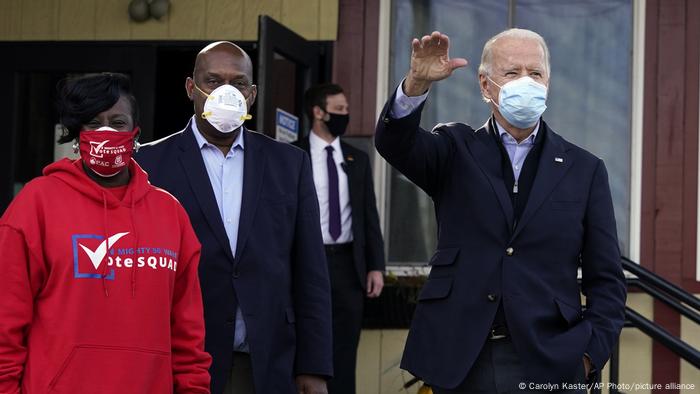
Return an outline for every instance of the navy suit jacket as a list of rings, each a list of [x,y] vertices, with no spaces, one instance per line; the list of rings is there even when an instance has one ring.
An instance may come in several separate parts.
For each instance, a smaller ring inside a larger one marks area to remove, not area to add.
[[[439,230],[437,250],[430,261],[431,273],[420,294],[401,365],[405,369],[439,387],[454,388],[464,380],[485,342],[500,301],[503,305],[510,334],[530,381],[557,383],[573,380],[580,369],[584,352],[589,355],[595,367],[603,368],[624,324],[626,289],[620,259],[611,195],[605,166],[600,159],[563,139],[541,121],[540,126],[546,130],[536,177],[520,220],[515,225],[512,204],[502,176],[501,153],[488,123],[478,130],[459,123],[439,124],[430,132],[419,128],[422,107],[404,118],[394,119],[388,113],[393,97],[380,116],[375,141],[377,149],[386,160],[433,198]],[[577,274],[579,267],[583,270],[581,289],[587,300],[587,308],[582,311]]]
[[[135,158],[148,173],[151,183],[172,193],[186,209],[202,248],[199,272],[203,296],[206,333],[205,349],[214,357],[211,369],[212,393],[221,393],[229,376],[232,363],[236,299],[240,305],[246,325],[256,391],[260,393],[297,393],[294,378],[298,374],[332,375],[332,346],[330,288],[327,265],[319,225],[319,210],[308,156],[300,149],[273,140],[261,134],[243,129],[245,163],[241,212],[237,245],[237,256],[233,256],[201,154],[190,125],[186,129],[158,141],[142,146]]]
[[[385,271],[384,244],[380,227],[369,156],[365,152],[342,141],[341,146],[344,158],[343,168],[347,176],[350,201],[352,211],[353,255],[355,270],[362,289],[366,289],[367,271]],[[310,146],[308,137],[298,141],[294,144],[310,154]]]

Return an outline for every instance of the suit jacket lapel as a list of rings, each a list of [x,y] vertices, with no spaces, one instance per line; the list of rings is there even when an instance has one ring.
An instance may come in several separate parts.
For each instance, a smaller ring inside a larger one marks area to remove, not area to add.
[[[545,138],[535,179],[526,205],[520,220],[513,234],[512,239],[516,237],[527,224],[537,210],[551,193],[556,186],[573,164],[573,159],[566,154],[566,150],[560,136],[556,134],[542,121],[541,126],[545,128]]]
[[[309,137],[305,137],[297,141],[294,145],[300,148],[306,152],[309,157],[311,164],[311,168],[313,174],[313,161],[311,157],[310,148],[310,144]]]
[[[310,154],[310,145],[309,138],[307,137],[300,139],[297,144],[298,147],[307,152],[307,154]]]
[[[251,137],[251,132],[243,128],[244,147],[244,163],[243,190],[237,242],[237,255],[241,255],[252,228],[258,203],[261,193],[266,164],[266,153],[259,143],[257,139]]]
[[[491,122],[489,121],[481,128],[475,131],[474,139],[468,146],[476,160],[476,162],[481,168],[491,185],[501,206],[504,217],[508,224],[509,229],[513,229],[513,207],[502,176],[502,156],[496,142],[491,134],[493,131],[491,127]]]
[[[200,148],[197,143],[190,125],[188,125],[180,139],[180,147],[184,153],[179,158],[184,172],[197,201],[203,213],[215,236],[231,260],[233,261],[233,257],[222,219],[220,214],[209,178],[202,156]]]

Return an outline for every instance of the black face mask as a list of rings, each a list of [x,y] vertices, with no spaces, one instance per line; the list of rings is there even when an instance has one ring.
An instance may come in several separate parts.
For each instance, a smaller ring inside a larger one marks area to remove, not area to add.
[[[324,121],[329,131],[332,135],[336,137],[341,136],[345,133],[347,126],[349,122],[349,114],[335,114],[327,112],[329,116],[329,119]]]

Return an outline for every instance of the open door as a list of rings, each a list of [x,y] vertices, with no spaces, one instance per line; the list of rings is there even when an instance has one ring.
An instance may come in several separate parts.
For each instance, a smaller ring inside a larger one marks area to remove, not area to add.
[[[322,59],[321,46],[308,41],[268,16],[262,14],[259,18],[258,78],[257,115],[256,130],[279,140],[290,142],[304,135],[311,126],[303,113],[303,93],[311,86],[319,82],[319,65]]]

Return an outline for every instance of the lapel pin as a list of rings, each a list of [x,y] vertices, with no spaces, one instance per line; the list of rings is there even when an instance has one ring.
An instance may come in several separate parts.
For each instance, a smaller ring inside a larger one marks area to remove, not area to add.
[[[354,161],[354,157],[350,155],[349,154],[346,158],[346,160],[350,162]]]
[[[559,157],[555,157],[555,162],[562,163],[563,163],[564,159],[563,161],[563,158]]]

